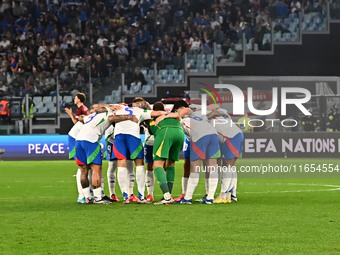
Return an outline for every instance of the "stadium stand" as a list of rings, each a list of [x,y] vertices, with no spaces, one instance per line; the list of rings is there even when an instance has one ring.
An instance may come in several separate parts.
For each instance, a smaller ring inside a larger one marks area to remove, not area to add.
[[[330,12],[325,1],[314,2],[306,1],[301,4],[297,1],[284,3],[284,1],[266,2],[248,1],[250,2],[177,0],[159,1],[2,1],[0,7],[0,60],[1,64],[0,79],[4,84],[1,90],[1,96],[6,97],[34,95],[36,113],[55,113],[56,100],[55,93],[58,83],[62,92],[62,103],[72,104],[72,96],[79,91],[88,93],[90,81],[93,85],[93,92],[104,101],[119,102],[121,93],[118,87],[123,85],[123,94],[146,94],[154,91],[155,84],[183,84],[187,75],[198,73],[206,74],[213,73],[218,65],[229,65],[233,62],[244,62],[243,51],[271,51],[273,42],[289,43],[301,41],[300,32],[321,32],[327,30],[330,16],[334,18],[339,17],[339,1],[331,1]],[[147,83],[143,86],[131,86],[127,69],[132,69],[139,65]],[[234,43],[236,58],[229,58],[228,52]],[[125,84],[122,84],[121,73],[125,73]]]

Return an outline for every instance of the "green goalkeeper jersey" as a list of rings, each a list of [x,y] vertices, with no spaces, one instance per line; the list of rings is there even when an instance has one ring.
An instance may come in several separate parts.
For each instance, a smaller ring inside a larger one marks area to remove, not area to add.
[[[181,125],[179,121],[173,118],[166,118],[160,121],[156,127],[154,121],[149,121],[151,131],[154,133],[155,138],[153,150],[154,160],[161,160],[170,159],[174,161],[179,161],[179,154],[182,149],[184,141],[184,133]]]
[[[178,128],[182,129],[182,127],[179,121],[173,118],[166,118],[159,122],[157,126],[155,126],[155,122],[154,120],[150,120],[149,122],[149,126],[151,131],[154,136],[156,136],[158,131],[164,128],[170,127],[173,128]]]

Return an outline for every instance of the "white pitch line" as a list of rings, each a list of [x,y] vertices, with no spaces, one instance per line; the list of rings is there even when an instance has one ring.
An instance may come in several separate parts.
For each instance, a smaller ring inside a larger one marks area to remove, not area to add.
[[[339,188],[329,189],[311,190],[292,190],[274,191],[268,191],[250,192],[238,192],[238,194],[261,194],[278,193],[296,193],[313,192],[323,192],[332,191],[336,191],[340,190],[340,186]]]
[[[287,190],[277,191],[273,190],[269,191],[242,191],[237,193],[239,194],[259,194],[280,193],[294,193],[315,192],[321,192],[334,191],[338,191],[340,190],[340,186],[339,185],[327,184],[320,184],[292,183],[260,183],[262,184],[257,183],[257,186],[258,185],[268,184],[273,185],[289,185],[294,186],[292,185],[309,186],[310,186],[332,187],[332,189],[305,190]],[[27,198],[48,199],[55,198],[57,197],[52,196],[48,196],[42,197],[44,196],[40,197],[29,197]],[[14,198],[5,197],[1,198],[0,196],[0,200],[11,200]],[[180,194],[173,194],[173,197],[176,197],[182,195]],[[194,194],[197,196],[203,196],[206,194]],[[51,186],[45,186],[43,187],[48,188],[53,187]],[[5,188],[11,188],[8,186]],[[0,188],[4,188],[6,187],[0,187]],[[256,184],[256,183],[252,183],[252,184]]]

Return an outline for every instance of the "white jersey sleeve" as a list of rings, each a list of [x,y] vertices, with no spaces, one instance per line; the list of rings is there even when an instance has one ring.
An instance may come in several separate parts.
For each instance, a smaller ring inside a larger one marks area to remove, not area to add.
[[[148,129],[149,128],[145,128],[144,126],[145,140],[144,144],[151,146],[155,145],[154,144],[154,135],[151,135]]]
[[[109,128],[107,128],[104,135],[105,135],[105,140],[108,142],[113,144],[114,140],[114,129],[113,125],[110,125]]]
[[[77,138],[77,135],[82,127],[83,127],[84,124],[81,122],[79,121],[75,124],[74,125],[69,132],[68,135],[75,139]]]
[[[108,119],[109,115],[109,111],[104,113],[98,113],[100,114],[95,113],[88,116],[84,122],[84,126],[83,127],[79,132],[77,136],[77,140],[89,141],[90,142],[95,143],[93,142],[98,142],[104,134],[105,130],[111,125],[111,123]]]
[[[189,117],[185,117],[183,118],[182,118],[180,122],[183,128],[184,132],[188,139],[189,140],[191,140],[190,133],[190,119]]]

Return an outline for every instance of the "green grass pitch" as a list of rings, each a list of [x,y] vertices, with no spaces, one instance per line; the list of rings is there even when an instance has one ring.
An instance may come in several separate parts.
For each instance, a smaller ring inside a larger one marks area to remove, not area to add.
[[[230,204],[203,205],[199,204],[159,206],[115,203],[111,205],[81,205],[76,203],[77,197],[75,179],[76,167],[74,161],[48,161],[12,162],[0,161],[0,254],[219,254],[340,254],[340,179],[310,178],[240,178],[238,185],[238,202]],[[332,159],[240,159],[238,165],[257,164],[284,161],[294,163],[329,163],[340,164],[340,160]],[[176,166],[176,179],[174,189],[174,196],[180,195],[181,189],[182,161]],[[204,180],[201,179],[195,193],[195,200],[204,194]],[[155,186],[156,200],[161,198],[160,188]],[[106,176],[107,161],[103,165],[105,180]],[[120,198],[119,187],[115,187]],[[107,184],[105,190],[108,195]]]

